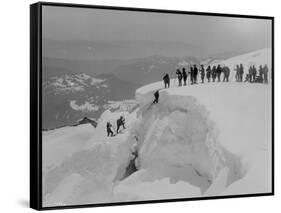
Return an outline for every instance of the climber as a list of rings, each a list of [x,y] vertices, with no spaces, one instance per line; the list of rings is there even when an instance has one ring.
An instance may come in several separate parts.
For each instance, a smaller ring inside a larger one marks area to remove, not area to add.
[[[170,78],[168,74],[166,73],[163,78],[164,82],[164,84],[165,88],[169,88],[170,86]]]
[[[204,83],[205,73],[204,65],[202,64],[200,69],[201,79],[201,83]]]
[[[194,77],[193,82],[193,83],[197,84],[197,81],[198,69],[195,63],[193,67],[194,76],[192,77]]]
[[[266,64],[265,64],[263,68],[264,82],[266,84],[268,84],[268,72],[269,70]]]
[[[111,131],[112,124],[109,122],[107,122],[106,126],[107,130],[107,134],[108,138],[110,135],[112,137],[114,135],[112,129]]]
[[[159,90],[157,90],[154,94],[155,100],[154,98],[153,104],[154,104],[158,103],[159,99]]]
[[[213,82],[215,82],[216,76],[216,67],[215,64],[212,68],[211,74]]]
[[[178,86],[182,86],[182,79],[183,77],[181,72],[180,69],[177,69],[176,72],[176,74],[178,78],[178,84],[179,82]]]
[[[209,65],[206,70],[207,74],[208,83],[209,81],[210,83],[211,73],[211,66]]]
[[[119,116],[121,117],[117,120],[117,129],[116,134],[120,133],[119,132],[119,129],[122,125],[123,129],[126,129],[125,126],[125,118],[123,116]]]
[[[182,67],[182,72],[184,84],[185,87],[186,85],[187,77],[188,77],[186,72],[184,67],[183,69]]]
[[[230,71],[229,67],[225,66],[222,68],[222,71],[224,74],[223,82],[229,82],[229,79]]]

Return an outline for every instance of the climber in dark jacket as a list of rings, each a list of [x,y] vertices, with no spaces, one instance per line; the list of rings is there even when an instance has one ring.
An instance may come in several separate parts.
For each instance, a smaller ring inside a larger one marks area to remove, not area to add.
[[[242,82],[243,80],[244,69],[243,64],[240,64],[239,69],[239,74],[240,72],[239,76],[240,80],[238,81]]]
[[[114,135],[112,130],[111,129],[112,126],[110,122],[107,122],[106,126],[107,130],[107,134],[108,138],[110,135],[112,137]]]
[[[257,81],[256,80],[257,73],[257,69],[256,68],[254,64],[252,70],[253,68],[253,82]]]
[[[219,65],[218,65],[216,70],[216,74],[218,79],[218,82],[220,82],[220,78],[222,70],[221,66]]]
[[[198,69],[196,65],[194,64],[193,70],[194,72],[194,82],[196,85],[197,81]]]
[[[236,70],[235,78],[237,83],[238,81],[239,83],[240,77],[240,69],[239,65],[236,65],[235,72]]]
[[[263,68],[261,64],[259,67],[259,78],[261,79],[261,83],[263,83]]]
[[[210,82],[211,74],[211,66],[209,65],[206,70],[206,75],[208,82]]]
[[[158,103],[159,99],[159,90],[157,90],[154,94],[155,100],[154,98],[153,104],[154,104]]]
[[[176,73],[178,77],[179,86],[182,86],[182,77],[183,77],[181,72],[179,68],[178,70],[177,68]]]
[[[213,66],[212,69],[212,76],[213,82],[215,82],[216,76],[216,66]]]
[[[229,67],[225,66],[222,68],[222,71],[224,74],[223,82],[229,82],[229,79],[230,71]]]
[[[192,66],[190,68],[190,76],[191,86],[194,82],[194,70]]]
[[[268,82],[268,74],[269,70],[266,64],[265,64],[263,68],[264,82],[266,85]]]
[[[168,74],[165,74],[163,78],[164,82],[165,88],[169,88],[170,86],[170,78]]]
[[[249,82],[251,82],[252,84],[253,78],[253,68],[254,67],[250,66],[248,71],[249,77]]]
[[[186,85],[187,77],[188,77],[186,72],[184,67],[183,69],[182,67],[182,72],[184,84],[185,87]]]
[[[122,125],[123,129],[126,129],[125,126],[125,119],[122,115],[117,121],[117,129],[116,133],[118,134],[119,133],[119,129]]]

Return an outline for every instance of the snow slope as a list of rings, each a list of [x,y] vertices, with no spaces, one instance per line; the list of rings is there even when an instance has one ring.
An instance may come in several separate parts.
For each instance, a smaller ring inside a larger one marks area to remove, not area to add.
[[[153,100],[153,92],[163,87],[162,82],[143,87],[137,90],[136,95],[143,109],[140,115],[141,120],[137,126],[135,134],[139,133],[141,138],[140,155],[140,165],[147,175],[150,170],[157,173],[157,178],[169,177],[177,181],[182,180],[183,176],[175,179],[174,174],[184,174],[185,180],[193,185],[197,185],[201,190],[201,196],[232,194],[241,194],[270,192],[271,188],[271,107],[271,85],[235,83],[214,83],[189,87],[180,87],[160,90],[160,103],[147,110],[147,103]],[[192,170],[201,175],[194,178],[189,174],[185,173],[190,165]],[[209,183],[199,183],[200,177],[204,177]],[[135,184],[143,180],[143,176],[136,177]],[[132,176],[138,176],[136,171]],[[146,176],[144,179],[154,179]]]
[[[67,127],[43,133],[44,206],[127,201],[165,199],[205,196],[214,196],[228,194],[243,194],[269,192],[271,188],[271,137],[270,133],[271,127],[270,85],[233,83],[223,83],[219,84],[199,85],[188,87],[172,88],[160,91],[160,103],[148,108],[155,87],[151,84],[151,91],[146,88],[139,89],[136,94],[141,107],[132,113],[113,113],[109,111],[104,112],[98,122],[99,126],[95,129],[90,125],[82,125],[75,127]],[[105,123],[109,120],[113,123],[122,114],[126,117],[128,128],[116,137],[107,138],[105,134]],[[132,152],[138,149],[138,157],[135,161],[136,171],[131,174],[126,171],[133,158]]]
[[[123,115],[128,121],[127,125],[130,126],[130,120],[134,120],[135,113],[130,114],[123,112],[113,113],[108,110],[103,113],[98,121],[98,126],[95,128],[89,124],[80,125],[75,127],[66,127],[51,131],[43,132],[43,206],[73,205],[80,204],[110,202],[113,200],[112,195],[112,188],[116,180],[121,179],[125,173],[126,167],[131,157],[132,147],[126,139],[128,133],[120,134],[111,138],[107,138],[105,130],[106,122],[110,120],[114,126],[113,121]]]
[[[171,88],[163,90],[163,82],[156,82],[138,89],[136,93],[137,108],[112,112],[108,110],[104,111],[99,119],[97,128],[93,128],[90,124],[62,128],[50,131],[43,132],[43,206],[74,205],[80,204],[165,199],[242,194],[263,193],[271,191],[271,148],[271,116],[271,89],[272,85],[231,82],[227,83],[208,83],[176,88],[172,78]],[[116,120],[122,115],[126,118],[126,129],[114,137],[107,137],[105,129],[107,120],[111,122],[116,130]],[[160,90],[160,98],[158,104],[151,105],[153,94],[156,90]],[[248,55],[244,55],[241,60],[248,60]]]

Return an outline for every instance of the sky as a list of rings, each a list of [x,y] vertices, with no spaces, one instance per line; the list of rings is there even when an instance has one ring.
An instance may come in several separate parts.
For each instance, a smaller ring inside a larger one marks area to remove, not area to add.
[[[43,40],[51,40],[64,42],[69,41],[90,41],[104,43],[120,42],[133,41],[145,41],[149,42],[153,41],[162,42],[174,42],[187,44],[199,48],[210,55],[230,51],[237,51],[240,49],[252,49],[252,50],[271,47],[271,21],[264,19],[257,19],[209,16],[178,14],[126,11],[120,11],[104,9],[94,9],[51,6],[43,6]]]

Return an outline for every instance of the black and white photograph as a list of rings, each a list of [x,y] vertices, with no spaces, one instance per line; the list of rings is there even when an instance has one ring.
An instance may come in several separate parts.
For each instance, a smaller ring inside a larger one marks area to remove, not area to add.
[[[273,85],[274,78],[273,57],[273,19],[269,17],[209,14],[127,9],[86,7],[42,4],[41,30],[42,36],[42,74],[41,78],[42,114],[41,126],[42,176],[42,207],[63,207],[81,205],[110,204],[137,202],[184,200],[234,196],[272,194],[273,186]]]

